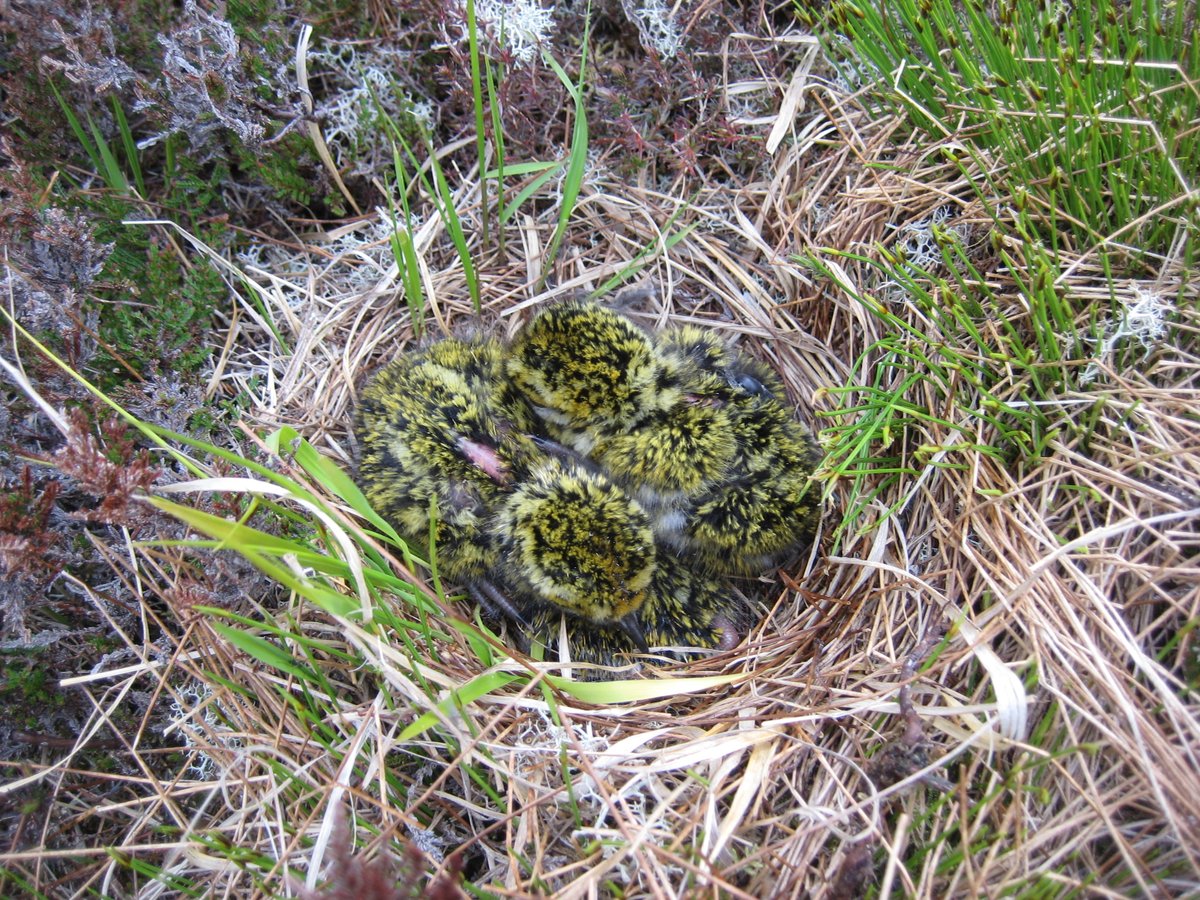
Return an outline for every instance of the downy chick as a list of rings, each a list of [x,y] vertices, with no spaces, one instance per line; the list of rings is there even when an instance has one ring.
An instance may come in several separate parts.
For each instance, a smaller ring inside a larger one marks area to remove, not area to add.
[[[544,616],[568,613],[583,632],[605,624],[622,633],[624,640],[640,649],[647,648],[638,617],[656,569],[656,550],[648,516],[639,504],[604,476],[568,461],[548,457],[500,506],[493,529],[498,555],[497,578],[534,623]]]
[[[766,366],[725,344],[715,335],[687,326],[662,333],[658,350],[681,368],[681,383],[693,401],[719,404],[728,417],[734,450],[723,476],[688,498],[688,502],[656,520],[658,537],[679,551],[692,554],[711,572],[751,575],[783,563],[813,537],[820,520],[820,493],[810,477],[822,459],[816,442],[783,403],[785,392],[780,378]]]
[[[440,569],[448,578],[461,582],[484,607],[505,615],[521,629],[533,610],[550,607],[567,611],[579,619],[614,621],[644,647],[635,616],[654,563],[654,546],[645,511],[603,475],[568,458],[545,454],[537,441],[516,429],[533,421],[520,395],[509,395],[498,342],[448,339],[402,358],[382,371],[363,393],[357,429],[361,447],[360,480],[369,502],[411,542],[428,550],[430,506],[436,509],[434,540]]]
[[[649,414],[670,405],[677,393],[664,395],[670,388],[649,337],[629,320],[597,304],[582,300],[571,300],[549,306],[536,314],[518,333],[509,349],[508,376],[531,404],[552,437],[580,453],[589,455],[597,436],[624,433],[640,425]]]
[[[371,505],[414,545],[429,549],[431,506],[436,514],[434,541],[441,573],[452,579],[468,582],[482,577],[494,568],[495,556],[487,532],[491,512],[513,478],[513,467],[521,468],[535,450],[531,441],[513,431],[513,424],[488,405],[490,387],[473,384],[475,363],[493,353],[490,347],[449,338],[424,351],[408,354],[382,370],[363,391],[355,428],[360,448],[359,480]]]
[[[653,515],[702,490],[726,471],[735,450],[727,414],[720,403],[696,402],[681,388],[682,363],[658,354],[650,337],[624,316],[591,302],[575,300],[558,304],[541,311],[519,332],[511,348],[508,370],[514,384],[527,398],[553,438],[587,458],[633,493]],[[687,373],[700,371],[692,365]]]
[[[734,611],[736,607],[717,583],[672,554],[660,552],[637,616],[644,641],[634,641],[626,629],[611,621],[594,621],[589,628],[568,628],[566,653],[571,661],[606,666],[629,665],[641,653],[667,654],[678,658],[689,649],[731,650],[740,640],[740,617]],[[542,607],[530,619],[529,634],[553,652],[559,643],[561,613],[550,607]],[[601,670],[585,670],[583,677],[593,680],[613,676]]]

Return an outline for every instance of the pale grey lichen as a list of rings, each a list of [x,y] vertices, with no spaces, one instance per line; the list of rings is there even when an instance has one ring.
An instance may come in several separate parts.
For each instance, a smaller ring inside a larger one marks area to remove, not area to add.
[[[680,50],[683,40],[683,35],[668,6],[661,0],[641,0],[640,4],[629,0],[621,0],[621,6],[627,17],[637,28],[643,46],[652,49],[660,56],[666,59],[673,58]]]
[[[248,149],[257,150],[263,142],[270,122],[259,90],[275,95],[278,86],[287,83],[287,60],[259,57],[259,62],[271,69],[265,76],[253,75],[244,61],[239,37],[229,22],[198,7],[195,0],[185,0],[179,26],[156,38],[163,49],[162,76],[151,85],[138,86],[143,99],[134,109],[158,108],[166,114],[166,124],[158,132],[139,142],[139,148],[150,147],[174,133],[186,133],[193,148],[209,145],[208,137],[225,129],[231,130]],[[271,116],[299,121],[299,107],[294,103],[290,108],[270,110]]]
[[[72,21],[67,20],[74,33],[68,34],[59,18],[51,19],[47,26],[55,42],[61,45],[67,56],[65,62],[48,55],[42,57],[41,64],[50,69],[61,72],[72,83],[87,87],[97,95],[122,88],[137,81],[137,72],[118,57],[112,27],[112,12],[106,9],[95,10],[89,5]]]
[[[1166,317],[1174,310],[1173,304],[1155,293],[1140,286],[1134,286],[1131,299],[1121,295],[1118,300],[1122,308],[1118,315],[1106,318],[1101,325],[1101,335],[1095,339],[1096,349],[1092,360],[1080,376],[1080,382],[1085,385],[1095,381],[1099,374],[1101,366],[1109,363],[1118,349],[1132,339],[1137,341],[1144,349],[1147,355],[1160,343],[1167,331]]]
[[[495,44],[506,49],[518,63],[529,64],[535,59],[541,46],[549,39],[553,22],[552,10],[544,7],[536,0],[477,0],[475,7],[476,21]],[[463,21],[466,22],[465,2],[463,8]],[[466,40],[465,23],[462,40]]]
[[[395,73],[412,66],[410,53],[383,44],[366,47],[346,42],[327,41],[307,55],[310,74],[323,80],[324,97],[314,114],[320,123],[322,136],[339,168],[366,177],[375,176],[383,163],[391,166],[390,144],[379,137],[388,133],[382,118],[388,118],[405,132],[413,125],[424,132],[433,128],[433,106],[428,100],[416,98],[397,86]]]

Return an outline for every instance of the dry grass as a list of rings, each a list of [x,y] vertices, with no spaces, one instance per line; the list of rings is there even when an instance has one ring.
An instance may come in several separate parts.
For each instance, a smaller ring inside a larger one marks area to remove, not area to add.
[[[457,848],[470,881],[498,895],[623,896],[855,896],[867,889],[924,897],[1014,893],[1189,894],[1200,880],[1200,662],[1192,629],[1200,618],[1198,389],[1195,295],[1176,259],[1163,259],[1147,281],[1117,287],[1179,297],[1179,319],[1149,357],[1055,398],[1063,423],[1090,417],[1088,446],[1066,426],[1049,439],[1042,463],[1030,466],[974,450],[999,440],[966,391],[951,399],[929,389],[926,406],[954,428],[927,421],[895,437],[914,476],[864,482],[882,488],[851,521],[848,479],[829,475],[823,544],[764,590],[761,620],[738,649],[663,674],[737,674],[734,683],[620,706],[594,707],[549,690],[539,678],[488,691],[411,740],[400,732],[432,706],[424,679],[442,696],[484,671],[476,655],[457,632],[423,660],[301,604],[264,604],[264,613],[351,656],[312,655],[333,689],[319,704],[337,713],[318,723],[303,718],[299,684],[238,654],[180,594],[182,554],[111,547],[114,564],[143,595],[167,598],[175,642],[152,653],[138,634],[125,635],[133,654],[110,670],[74,680],[95,702],[94,728],[79,740],[117,738],[138,761],[139,735],[108,726],[130,690],[173,699],[187,757],[141,759],[143,774],[90,809],[74,803],[59,814],[125,823],[112,852],[201,884],[215,896],[263,896],[280,889],[283,866],[299,877],[327,870],[339,810],[353,808],[361,853],[371,856],[396,839],[423,847],[434,862]],[[520,219],[503,256],[476,245],[484,297],[482,316],[473,314],[454,248],[437,219],[418,234],[431,336],[481,329],[511,334],[531,308],[578,289],[595,289],[665,237],[664,222],[696,227],[637,275],[656,299],[635,314],[650,328],[683,321],[708,323],[781,371],[800,416],[818,428],[845,422],[868,393],[827,390],[870,375],[872,347],[887,327],[846,289],[879,290],[874,270],[841,259],[844,285],[821,280],[792,257],[828,246],[873,256],[901,227],[950,204],[1013,323],[1024,317],[1009,273],[987,264],[987,219],[931,147],[895,146],[894,122],[868,117],[853,99],[814,85],[806,101],[824,108],[796,143],[782,146],[760,181],[735,190],[721,183],[670,191],[623,183],[595,163],[549,289],[531,293],[558,210]],[[363,378],[416,340],[385,245],[369,217],[336,233],[298,235],[306,250],[280,247],[249,268],[290,351],[284,354],[250,302],[239,309],[213,379],[249,393],[255,430],[289,424],[349,469],[355,452],[346,428]],[[87,877],[75,896],[123,882],[122,862],[98,847],[70,852]],[[1063,289],[1076,300],[1102,294],[1102,276],[1083,253]],[[49,850],[4,856],[37,883]],[[72,755],[27,775],[50,790],[74,764]],[[932,329],[920,308],[894,303],[891,310],[918,329]],[[478,183],[458,194],[465,220],[477,214]],[[1015,368],[996,394],[1018,398],[1024,374]],[[139,896],[174,896],[168,884],[146,881]],[[501,661],[502,670],[553,668]]]

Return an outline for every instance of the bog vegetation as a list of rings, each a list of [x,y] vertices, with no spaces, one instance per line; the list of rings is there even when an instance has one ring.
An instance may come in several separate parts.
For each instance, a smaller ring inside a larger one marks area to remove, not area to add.
[[[397,5],[260,1],[217,5],[14,0],[3,23],[0,319],[0,894],[7,896],[603,896],[1180,895],[1200,883],[1200,489],[1197,259],[1200,87],[1195,3],[852,2],[779,4],[421,0]],[[372,510],[354,483],[353,409],[365,377],[405,349],[447,334],[508,336],[540,305],[581,292],[602,298],[635,285],[652,299],[631,313],[649,329],[700,324],[769,365],[822,443],[823,529],[811,553],[768,578],[739,586],[758,621],[737,647],[598,683],[518,652]]]

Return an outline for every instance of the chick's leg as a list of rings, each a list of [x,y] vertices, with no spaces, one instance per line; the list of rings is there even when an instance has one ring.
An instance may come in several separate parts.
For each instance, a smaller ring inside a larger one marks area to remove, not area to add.
[[[528,631],[529,624],[516,607],[494,584],[485,579],[479,579],[467,585],[468,592],[471,596],[491,617],[498,618],[505,616],[521,629]]]

